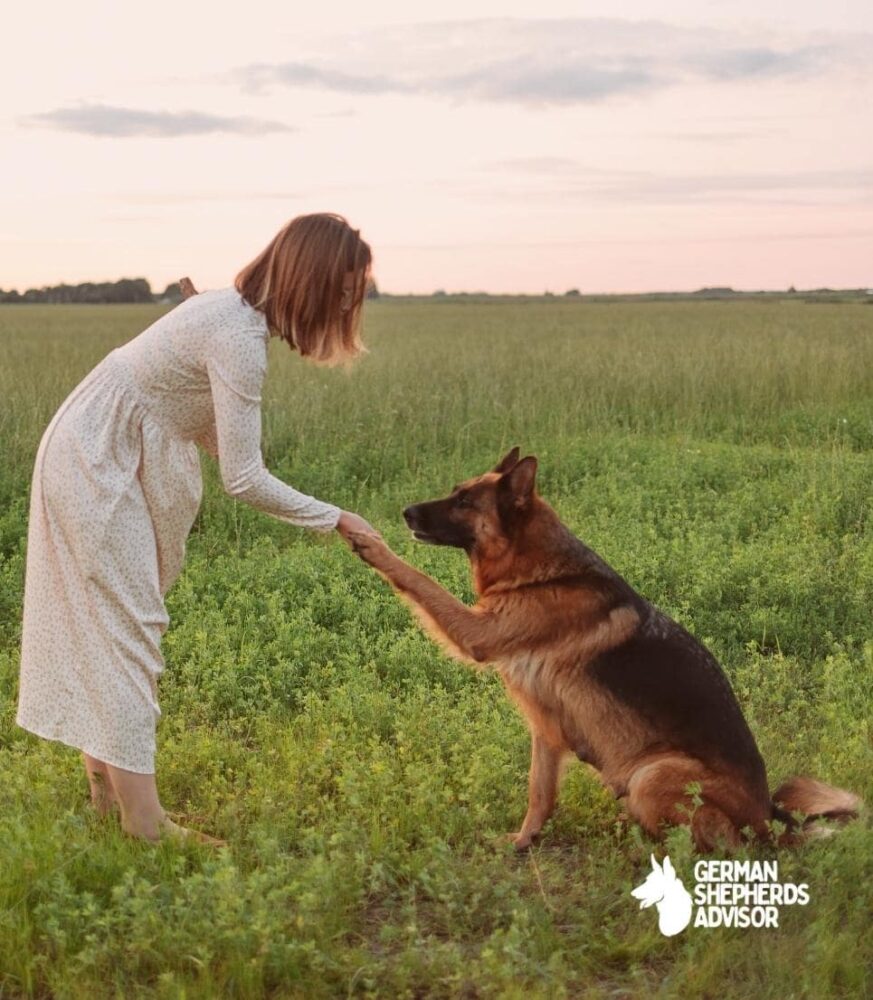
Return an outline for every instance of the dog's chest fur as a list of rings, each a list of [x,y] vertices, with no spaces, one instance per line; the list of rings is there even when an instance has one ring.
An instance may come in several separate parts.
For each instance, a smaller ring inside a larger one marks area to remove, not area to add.
[[[601,768],[609,755],[606,749],[611,743],[608,730],[616,724],[614,707],[604,690],[586,673],[584,661],[570,652],[565,645],[551,649],[521,650],[498,661],[496,665],[509,695],[521,709],[533,731],[546,737],[550,744],[573,753],[589,763]]]
[[[498,660],[496,666],[507,685],[538,701],[542,701],[545,674],[549,668],[549,651],[541,648],[532,649],[519,650]]]
[[[588,669],[603,651],[622,641],[638,627],[638,614],[632,608],[618,608],[593,621],[589,618],[584,628],[558,630],[555,637],[546,642],[531,643],[500,656],[494,662],[510,697],[519,706],[533,732],[543,737],[555,748],[570,752],[599,770],[607,784],[621,787],[626,761],[641,750],[649,735],[636,714],[623,711],[609,692]]]

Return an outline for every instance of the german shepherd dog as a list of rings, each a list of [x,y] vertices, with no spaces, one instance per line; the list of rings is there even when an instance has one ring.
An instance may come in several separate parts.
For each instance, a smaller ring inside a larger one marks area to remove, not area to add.
[[[469,555],[478,602],[471,608],[395,555],[379,537],[359,534],[350,539],[356,552],[382,575],[419,615],[428,631],[454,656],[480,665],[492,663],[527,720],[532,738],[528,810],[519,832],[511,838],[519,850],[528,848],[554,809],[563,757],[573,755],[593,766],[633,818],[652,836],[659,836],[663,824],[689,824],[698,851],[737,846],[749,830],[755,839],[771,840],[770,820],[778,820],[787,827],[780,842],[792,842],[811,817],[847,818],[856,815],[861,801],[853,794],[806,777],[791,778],[770,797],[765,766],[727,678],[711,653],[683,628],[643,598],[599,556],[576,538],[535,490],[536,457],[521,458],[514,447],[492,471],[456,486],[448,497],[407,507],[403,516],[418,541],[461,548]]]

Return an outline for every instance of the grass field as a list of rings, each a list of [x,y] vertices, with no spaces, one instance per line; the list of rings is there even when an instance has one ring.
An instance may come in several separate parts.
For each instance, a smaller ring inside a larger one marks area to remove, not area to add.
[[[136,334],[160,313],[156,307],[5,307],[0,315],[0,997],[118,998],[331,997],[717,998],[866,997],[873,995],[873,832],[864,818],[836,836],[777,854],[781,880],[809,883],[810,905],[783,909],[778,930],[689,929],[669,940],[629,894],[666,849],[687,885],[694,861],[684,830],[671,831],[664,848],[619,822],[617,805],[581,764],[569,770],[557,812],[535,851],[517,858],[500,836],[518,827],[525,810],[529,736],[497,680],[444,658],[384,585],[336,539],[289,528],[223,496],[214,465],[204,459],[206,490],[183,575],[170,595],[158,743],[158,783],[165,806],[231,843],[226,850],[135,843],[89,814],[85,775],[75,751],[31,737],[14,725],[29,476],[41,432],[65,394],[108,350]],[[272,470],[299,488],[367,516],[398,552],[468,601],[472,598],[463,554],[414,544],[400,519],[401,508],[488,468],[514,443],[540,458],[540,490],[569,526],[642,592],[705,641],[725,665],[768,765],[772,787],[790,774],[807,772],[873,799],[870,720],[873,701],[873,307],[792,302],[597,304],[551,300],[475,303],[394,300],[368,304],[365,357],[350,374],[315,368],[273,343],[265,404],[265,455]],[[763,847],[743,857],[772,858]]]

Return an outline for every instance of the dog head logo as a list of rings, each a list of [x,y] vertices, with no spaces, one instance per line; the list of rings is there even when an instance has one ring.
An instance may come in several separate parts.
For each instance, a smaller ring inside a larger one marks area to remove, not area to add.
[[[640,910],[656,904],[659,920],[659,929],[664,936],[674,936],[683,930],[691,920],[692,906],[691,897],[677,876],[668,856],[664,858],[663,866],[659,866],[653,855],[651,855],[652,871],[643,884],[632,890],[632,895],[641,901]]]

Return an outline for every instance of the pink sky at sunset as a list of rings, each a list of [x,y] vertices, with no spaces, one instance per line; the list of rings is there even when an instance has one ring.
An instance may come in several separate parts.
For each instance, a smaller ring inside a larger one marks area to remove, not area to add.
[[[4,54],[0,67],[0,289],[145,276],[156,290],[187,272],[203,287],[222,287],[295,214],[324,210],[344,213],[372,244],[379,287],[395,293],[458,290],[501,292],[690,290],[710,284],[744,289],[873,286],[873,6],[866,2],[637,2],[443,3],[437,7],[392,3],[297,5],[255,0],[222,17],[214,6],[160,2],[141,8],[110,3],[18,5],[4,16]]]

